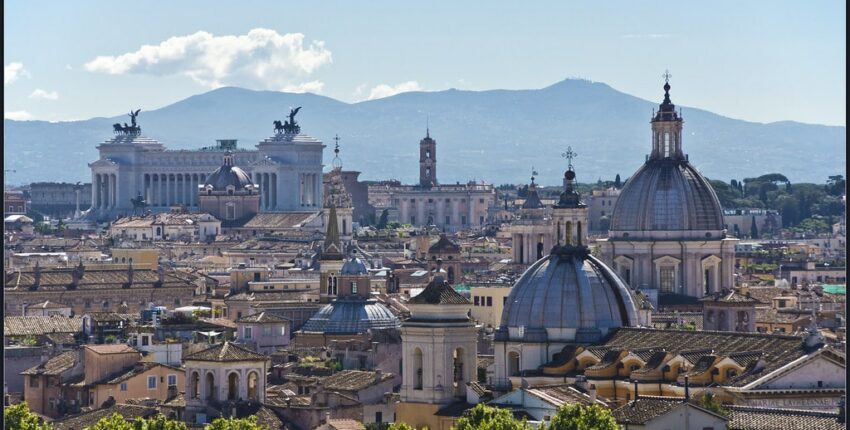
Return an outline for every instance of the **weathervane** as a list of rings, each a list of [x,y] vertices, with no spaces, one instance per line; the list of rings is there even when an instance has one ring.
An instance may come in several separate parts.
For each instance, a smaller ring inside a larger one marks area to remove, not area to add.
[[[562,152],[562,157],[568,160],[568,170],[572,171],[573,170],[572,161],[573,158],[577,157],[578,154],[572,150],[571,146],[568,146],[567,151],[563,153]]]
[[[532,167],[532,171],[531,182],[533,186],[534,184],[535,176],[539,175],[538,174],[538,173],[535,169],[533,165]]]

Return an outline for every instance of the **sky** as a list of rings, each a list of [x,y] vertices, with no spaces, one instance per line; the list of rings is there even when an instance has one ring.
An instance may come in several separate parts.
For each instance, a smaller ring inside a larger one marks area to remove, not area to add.
[[[620,91],[653,101],[663,72],[669,70],[681,104],[748,121],[763,122],[788,121],[845,126],[846,78],[845,3],[840,0],[789,1],[785,0],[656,2],[652,1],[543,1],[535,3],[498,1],[361,2],[341,1],[306,2],[262,1],[217,2],[199,1],[83,1],[65,2],[31,0],[4,2],[4,118],[63,121],[121,114],[136,106],[149,111],[224,85],[254,89],[316,93],[351,103],[411,91],[518,89],[542,88],[567,78],[582,78],[607,84]]]

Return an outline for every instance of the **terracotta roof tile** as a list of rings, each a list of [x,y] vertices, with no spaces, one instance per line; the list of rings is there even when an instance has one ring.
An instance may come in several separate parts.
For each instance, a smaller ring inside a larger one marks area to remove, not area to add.
[[[138,418],[147,418],[158,414],[159,410],[154,407],[140,405],[120,404],[115,404],[113,406],[84,413],[66,418],[60,421],[54,421],[53,426],[55,430],[84,430],[96,424],[100,419],[109,417],[114,413],[118,413],[128,421],[132,421]]]
[[[41,375],[56,376],[67,370],[73,368],[79,357],[78,351],[69,351],[58,355],[37,366],[35,366],[22,372],[23,375]]]
[[[185,360],[226,362],[233,361],[246,361],[269,360],[268,356],[261,354],[255,352],[228,341],[189,355],[183,359]]]
[[[130,346],[125,344],[104,344],[102,345],[86,345],[85,348],[102,355],[109,354],[139,353],[138,351]]]
[[[845,428],[844,424],[839,422],[837,413],[784,409],[764,408],[737,406],[725,406],[730,412],[729,427],[742,430],[837,430]]]
[[[426,287],[422,292],[409,300],[410,304],[470,304],[469,300],[454,290],[447,282],[443,281],[441,277],[435,277]]]
[[[324,390],[335,391],[358,391],[369,387],[378,383],[377,372],[368,371],[344,370],[326,378],[323,382]],[[381,382],[391,379],[395,376],[390,373],[382,373],[380,381]]]
[[[8,316],[4,317],[4,336],[37,336],[52,333],[70,333],[74,334],[82,332],[82,319],[75,317],[71,318],[60,315],[53,315],[51,316]]]

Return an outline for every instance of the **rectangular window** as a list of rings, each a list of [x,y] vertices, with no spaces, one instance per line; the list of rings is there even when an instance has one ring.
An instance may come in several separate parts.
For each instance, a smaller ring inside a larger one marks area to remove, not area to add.
[[[120,391],[124,392],[128,391],[128,384],[125,382],[124,382],[120,384]]]
[[[674,292],[674,268],[670,266],[664,266],[660,268],[660,292]]]
[[[411,225],[415,225],[415,216],[411,216],[410,219],[410,221]]]
[[[484,224],[484,216],[480,216],[479,219],[479,224],[482,225]]]
[[[446,216],[445,219],[445,224],[450,225],[451,223],[451,218],[450,216]]]
[[[377,411],[375,415],[375,422],[379,424],[382,423],[382,413],[381,411]]]
[[[480,198],[479,200],[480,201],[478,202],[483,204],[484,203],[484,199],[482,198]]]
[[[479,306],[479,296],[474,296],[474,306]]]
[[[149,337],[147,336],[142,336],[142,346],[148,346],[149,344]]]
[[[29,377],[30,385],[29,383],[30,388],[37,388],[39,387],[39,383],[38,376],[32,375]]]
[[[168,386],[176,386],[177,384],[177,375],[175,374],[171,374],[169,375],[168,376]]]
[[[157,385],[156,376],[149,376],[148,379],[148,389],[153,390],[151,389],[156,389],[156,383]]]
[[[280,335],[283,336],[285,335],[285,326],[281,326],[280,329]]]
[[[267,337],[272,335],[272,327],[270,326],[264,326],[263,329],[263,335]]]
[[[466,226],[467,222],[466,216],[461,216],[461,224]]]
[[[250,327],[245,327],[244,330],[244,338],[247,339],[252,339],[252,328]]]
[[[492,307],[493,305],[492,297],[487,297],[487,305],[488,307]]]
[[[358,292],[357,283],[355,282],[351,282],[350,286],[351,288],[351,293],[353,294],[357,294]]]

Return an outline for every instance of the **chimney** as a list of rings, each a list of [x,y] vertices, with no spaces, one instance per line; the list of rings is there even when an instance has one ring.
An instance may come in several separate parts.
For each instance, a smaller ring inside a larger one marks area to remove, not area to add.
[[[132,262],[130,262],[128,268],[128,278],[127,282],[130,286],[131,285],[133,284],[133,280],[134,270],[132,264]]]
[[[591,384],[589,388],[589,393],[591,404],[595,403],[597,399],[597,393],[595,384]]]
[[[684,402],[688,402],[690,396],[689,395],[689,378],[687,375],[684,377],[685,387],[685,395]]]
[[[638,382],[636,379],[634,382],[634,388],[635,392],[634,396],[634,400],[637,401],[639,397]]]

